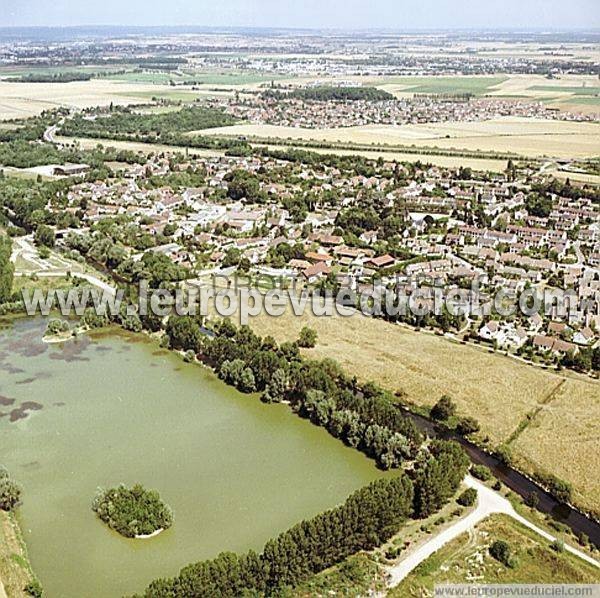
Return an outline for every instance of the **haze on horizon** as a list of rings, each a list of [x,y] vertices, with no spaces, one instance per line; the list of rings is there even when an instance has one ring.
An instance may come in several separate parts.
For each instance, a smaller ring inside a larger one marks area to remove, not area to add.
[[[94,26],[107,25],[130,26],[190,26],[363,29],[379,28],[405,30],[418,29],[503,29],[540,30],[595,29],[600,27],[600,3],[596,0],[527,0],[505,0],[493,3],[476,0],[422,0],[418,2],[403,0],[236,0],[172,0],[168,3],[152,0],[118,0],[90,1],[56,0],[50,4],[45,0],[4,0],[0,27],[53,26]]]

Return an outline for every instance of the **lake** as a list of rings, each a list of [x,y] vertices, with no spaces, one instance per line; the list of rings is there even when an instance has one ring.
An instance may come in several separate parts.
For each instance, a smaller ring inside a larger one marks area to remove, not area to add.
[[[60,345],[42,343],[45,321],[39,318],[5,321],[0,329],[0,460],[25,490],[19,516],[33,567],[50,598],[114,597],[143,590],[153,578],[174,575],[187,563],[216,556],[221,551],[259,550],[269,538],[302,520],[342,502],[352,491],[383,475],[367,458],[296,415],[283,405],[265,405],[255,396],[244,395],[225,385],[203,366],[188,364],[143,336],[118,333],[87,335]],[[97,488],[120,484],[140,483],[157,490],[174,511],[174,527],[149,540],[129,540],[108,529],[89,508]]]

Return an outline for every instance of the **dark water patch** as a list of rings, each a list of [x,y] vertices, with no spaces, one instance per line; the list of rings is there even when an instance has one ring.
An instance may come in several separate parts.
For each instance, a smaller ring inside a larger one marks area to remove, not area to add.
[[[40,336],[40,330],[36,329],[19,335],[15,337],[11,337],[6,346],[9,353],[19,355],[25,357],[34,357],[43,354],[48,349],[47,344],[42,342]]]
[[[26,401],[21,404],[18,408],[12,410],[9,415],[10,415],[9,421],[13,423],[19,420],[27,418],[31,411],[37,411],[42,409],[43,405],[33,401]]]
[[[50,354],[50,359],[57,360],[62,360],[67,362],[82,361],[89,361],[89,358],[81,355],[88,348],[92,341],[86,336],[84,336],[79,338],[71,340],[61,344],[60,347],[54,347],[58,349]]]
[[[32,377],[21,380],[15,382],[15,384],[22,385],[30,384],[37,381],[51,378],[52,376],[51,372],[46,372],[42,371],[33,375]]]
[[[16,399],[0,395],[0,405],[5,406],[9,406],[13,404],[14,404]]]
[[[0,370],[6,372],[10,374],[20,374],[25,372],[26,371],[9,363],[0,363]]]
[[[38,469],[42,466],[41,465],[39,461],[32,461],[20,465],[21,468],[27,470],[34,470]]]

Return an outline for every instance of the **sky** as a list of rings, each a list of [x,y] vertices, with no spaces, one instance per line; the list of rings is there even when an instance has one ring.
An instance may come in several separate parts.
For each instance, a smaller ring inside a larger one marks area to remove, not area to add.
[[[361,29],[374,28],[403,29],[553,29],[600,28],[600,0],[168,0],[0,0],[0,26],[147,25],[320,28]]]

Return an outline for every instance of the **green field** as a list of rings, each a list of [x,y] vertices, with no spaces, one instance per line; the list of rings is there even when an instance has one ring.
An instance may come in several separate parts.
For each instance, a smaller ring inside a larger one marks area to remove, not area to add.
[[[404,91],[414,93],[438,94],[451,93],[471,93],[475,95],[484,95],[493,89],[490,89],[506,81],[508,77],[467,77],[396,77],[387,79],[377,84],[387,84],[408,86]]]

